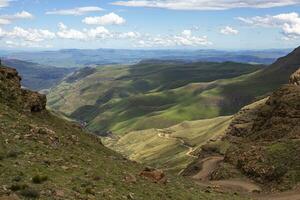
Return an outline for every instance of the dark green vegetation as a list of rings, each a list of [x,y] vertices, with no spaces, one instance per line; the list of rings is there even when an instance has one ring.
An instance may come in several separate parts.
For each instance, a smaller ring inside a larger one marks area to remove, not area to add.
[[[63,113],[74,119],[88,122],[88,129],[103,135],[108,131],[121,134],[134,130],[142,130],[150,128],[163,128],[180,123],[185,120],[194,120],[210,118],[222,115],[227,115],[232,114],[232,110],[226,111],[221,110],[223,105],[227,105],[222,101],[221,90],[215,89],[225,81],[214,81],[220,79],[230,79],[241,75],[250,73],[263,68],[263,66],[229,62],[223,63],[209,63],[205,62],[189,63],[181,62],[157,61],[155,62],[142,62],[136,65],[130,66],[115,66],[99,67],[93,72],[84,77],[80,76],[78,79],[68,78],[50,92],[48,96],[50,107]],[[75,77],[79,74],[84,74],[84,72],[78,72],[71,77]]]
[[[50,107],[80,121],[87,121],[89,129],[103,136],[108,130],[118,134],[123,134],[135,130],[142,130],[150,128],[165,128],[179,123],[185,120],[196,120],[234,114],[241,108],[277,89],[281,85],[287,82],[288,78],[300,65],[298,48],[286,57],[281,58],[273,64],[267,67],[229,62],[223,63],[187,63],[160,61],[145,62],[132,66],[111,66],[98,68],[95,72],[70,83],[65,81],[51,91],[48,96]]]
[[[48,89],[58,84],[65,76],[74,71],[74,69],[72,68],[58,68],[50,66],[42,65],[35,63],[24,61],[13,59],[6,59],[2,61],[6,66],[14,67],[13,68],[17,69],[20,74],[22,78],[22,85],[27,88],[38,91],[44,89]]]
[[[32,112],[24,109],[29,102],[33,105],[40,103],[31,99],[27,99],[22,96],[24,92],[20,87],[20,80],[15,71],[1,66],[0,71],[0,186],[0,199],[26,199],[30,198],[51,199],[145,199],[196,199],[233,199],[232,195],[220,194],[213,192],[205,193],[196,185],[183,178],[167,175],[169,181],[165,184],[155,183],[138,175],[144,167],[126,159],[103,146],[98,138],[83,131],[77,125],[57,117],[45,110]],[[27,91],[28,95],[36,95]]]

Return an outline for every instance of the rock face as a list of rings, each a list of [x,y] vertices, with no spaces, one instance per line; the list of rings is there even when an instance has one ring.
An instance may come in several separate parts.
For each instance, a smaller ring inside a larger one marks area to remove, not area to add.
[[[285,85],[272,94],[269,98],[260,101],[244,108],[236,115],[228,129],[225,139],[232,144],[225,154],[225,161],[234,165],[245,174],[262,183],[272,185],[272,183],[277,187],[279,184],[280,189],[286,189],[300,182],[300,103],[300,86],[293,81],[289,85]],[[294,81],[294,74],[292,77]]]
[[[289,82],[290,84],[297,85],[299,86],[300,84],[300,67],[295,73],[291,75]]]
[[[146,178],[151,180],[156,183],[161,183],[166,184],[167,180],[167,179],[164,172],[161,170],[146,168],[140,173],[140,176],[142,176]]]
[[[39,112],[43,110],[45,110],[46,104],[46,96],[41,94],[24,89],[21,88],[21,78],[18,74],[18,72],[14,69],[1,66],[0,67],[0,97],[1,101],[6,104],[15,108],[30,112]]]

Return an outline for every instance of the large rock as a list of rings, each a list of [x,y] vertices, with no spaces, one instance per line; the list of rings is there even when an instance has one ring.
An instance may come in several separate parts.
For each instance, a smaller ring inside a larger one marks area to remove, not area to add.
[[[27,90],[23,90],[22,92],[24,99],[24,109],[25,109],[32,112],[39,112],[43,110],[45,110],[47,101],[46,96],[38,93],[39,92],[34,92]]]
[[[300,83],[300,67],[296,72],[292,74],[289,80],[289,83],[294,85],[298,85],[299,87]]]
[[[165,184],[167,183],[167,179],[165,173],[161,170],[149,168],[148,167],[144,169],[140,174],[140,176],[144,177],[150,180],[151,180],[156,183],[161,183]]]
[[[30,112],[39,112],[46,109],[46,96],[29,90],[23,89],[21,87],[21,78],[16,70],[11,68],[0,66],[0,100],[5,104],[15,108],[15,109],[22,110]]]

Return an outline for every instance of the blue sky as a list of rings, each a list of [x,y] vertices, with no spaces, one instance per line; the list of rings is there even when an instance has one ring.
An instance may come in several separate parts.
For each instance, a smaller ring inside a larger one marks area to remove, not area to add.
[[[300,0],[179,0],[78,0],[0,0],[0,49],[24,49],[28,50],[43,49],[84,48],[123,48],[127,49],[139,48],[146,49],[150,48],[159,49],[247,49],[293,48],[299,45],[300,39]]]

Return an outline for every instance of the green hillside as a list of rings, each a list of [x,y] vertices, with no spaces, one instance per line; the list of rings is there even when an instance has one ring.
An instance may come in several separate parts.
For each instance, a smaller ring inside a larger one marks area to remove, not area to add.
[[[0,71],[0,174],[0,199],[92,199],[179,199],[232,199],[232,195],[212,192],[205,193],[195,184],[183,178],[167,175],[168,180],[167,184],[157,183],[138,175],[144,167],[124,158],[103,146],[98,138],[83,131],[77,125],[57,117],[45,110],[44,95],[21,89],[20,78],[15,70],[5,68],[1,66]]]
[[[201,146],[205,144],[210,140],[218,138],[224,134],[231,120],[231,117],[218,117],[218,118],[194,121],[186,121],[171,127],[163,129],[150,129],[131,132],[117,140],[107,138],[104,140],[104,144],[113,149],[121,153],[131,159],[139,162],[165,169],[171,171],[178,172],[186,167],[191,162],[195,159],[195,151]]]
[[[216,87],[226,81],[215,81],[219,79],[230,79],[245,74],[251,73],[262,68],[262,66],[228,62],[224,63],[208,63],[204,62],[196,63],[192,63],[159,61],[151,62],[142,62],[133,66],[115,66],[99,67],[95,69],[91,69],[89,73],[83,72],[77,72],[72,76],[67,78],[58,86],[52,90],[48,96],[49,101],[48,106],[53,109],[64,113],[70,117],[78,120],[88,122],[88,129],[101,135],[105,135],[106,131],[111,131],[116,134],[123,135],[131,131],[153,128],[165,128],[177,124],[186,120],[195,120],[211,118],[223,115],[231,115],[233,110],[222,112],[222,100],[221,91]]]

